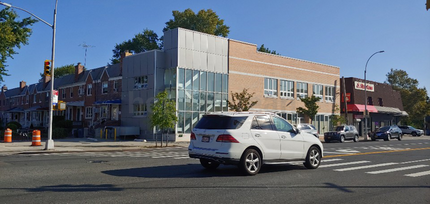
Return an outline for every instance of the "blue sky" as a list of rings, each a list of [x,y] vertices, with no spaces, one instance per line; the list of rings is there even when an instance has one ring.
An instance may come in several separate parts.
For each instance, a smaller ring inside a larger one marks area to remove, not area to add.
[[[172,10],[184,11],[187,7],[196,12],[202,9],[213,9],[231,30],[228,38],[265,46],[285,56],[307,60],[340,67],[340,76],[363,78],[365,63],[374,52],[385,49],[385,53],[374,55],[367,66],[367,79],[383,83],[391,68],[404,70],[413,78],[418,79],[420,87],[430,88],[430,12],[425,9],[425,0],[406,1],[402,0],[371,0],[351,1],[339,0],[317,1],[295,1],[291,0],[267,1],[256,0],[238,1],[167,0],[161,1],[127,0],[59,0],[57,14],[56,67],[85,61],[85,49],[79,45],[86,44],[92,46],[88,49],[86,63],[89,69],[105,66],[112,57],[112,50],[116,44],[129,39],[146,28],[153,30],[161,37],[164,24],[172,18]],[[29,45],[23,46],[12,59],[8,59],[7,63],[10,76],[4,77],[4,83],[10,88],[17,87],[22,79],[29,84],[36,83],[43,68],[43,60],[51,58],[52,29],[40,22],[33,26],[33,33],[29,40]],[[52,23],[55,0],[0,0],[13,5],[23,8]],[[16,10],[21,18],[28,17],[27,13]]]

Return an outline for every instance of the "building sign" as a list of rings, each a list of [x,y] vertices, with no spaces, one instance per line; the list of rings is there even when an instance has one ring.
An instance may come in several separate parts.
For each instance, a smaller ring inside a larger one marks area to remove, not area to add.
[[[346,100],[348,102],[352,101],[351,100],[351,93],[346,93]],[[345,100],[345,97],[343,95],[342,93],[342,95],[341,102],[345,102],[344,98]]]
[[[366,90],[364,89],[365,85],[365,83],[363,82],[355,81],[355,89],[360,90]],[[374,84],[370,84],[368,83],[366,84],[367,86],[367,91],[374,92]]]
[[[58,90],[53,90],[53,97],[52,102],[54,106],[57,105],[58,101]]]

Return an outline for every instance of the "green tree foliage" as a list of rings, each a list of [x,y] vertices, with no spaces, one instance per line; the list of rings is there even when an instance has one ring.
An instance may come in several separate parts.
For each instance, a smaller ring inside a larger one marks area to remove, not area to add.
[[[318,101],[320,101],[320,98],[313,95],[310,97],[300,98],[300,100],[304,103],[305,107],[306,108],[301,107],[297,108],[297,113],[302,114],[307,116],[312,120],[318,112],[319,108],[319,107],[317,104]]]
[[[163,146],[162,142],[163,140],[163,134],[165,130],[173,129],[178,119],[176,115],[176,105],[175,101],[168,98],[168,94],[166,90],[157,94],[155,103],[151,106],[152,112],[150,116],[150,121],[151,127],[155,127],[162,132],[161,142],[161,146]],[[166,140],[166,147],[167,145],[167,138]]]
[[[278,53],[274,50],[270,50],[270,49],[265,47],[263,43],[258,49],[258,51],[263,52],[265,52],[271,54],[280,55],[280,53]]]
[[[400,91],[401,96],[403,104],[403,109],[410,115],[402,120],[403,123],[419,128],[423,128],[423,121],[425,116],[430,114],[430,103],[428,95],[426,88],[418,88],[418,80],[409,77],[405,70],[390,69],[392,70],[386,75],[387,79],[385,83],[389,83],[394,89]]]
[[[67,65],[55,68],[54,74],[54,78],[59,78],[66,75],[73,74],[75,73],[75,66],[74,64],[70,64],[68,65]],[[43,77],[43,73],[40,73],[40,76]],[[85,71],[85,68],[84,69]]]
[[[334,127],[338,125],[345,124],[347,123],[347,121],[345,117],[340,115],[336,115],[334,114],[330,116],[330,120],[333,127],[334,125]],[[338,112],[340,109],[338,105],[335,105],[335,112]]]
[[[217,14],[211,9],[206,10],[202,9],[196,15],[191,9],[187,9],[182,12],[178,11],[173,11],[173,18],[166,23],[166,27],[162,30],[164,31],[175,28],[180,27],[201,32],[210,34],[218,36],[226,37],[229,33],[229,26],[224,25],[224,20],[219,18]]]
[[[248,93],[248,89],[244,88],[242,92],[238,93],[240,92],[233,93],[232,91],[231,94],[232,100],[228,102],[229,109],[236,112],[249,111],[250,109],[251,108],[256,105],[258,101],[251,101],[251,99],[255,93]]]
[[[136,35],[130,40],[125,41],[119,44],[116,44],[114,49],[112,50],[113,52],[113,57],[111,60],[111,64],[114,64],[119,63],[120,58],[122,53],[128,50],[130,52],[134,54],[143,52],[155,49],[161,49],[162,45],[161,41],[158,36],[154,31],[147,29],[146,29],[141,33],[136,34]]]
[[[28,39],[32,32],[32,30],[28,27],[34,24],[37,20],[29,18],[25,18],[20,21],[17,21],[18,15],[13,11],[9,10],[9,7],[0,11],[0,64],[0,81],[4,81],[2,76],[8,76],[6,66],[7,58],[13,58],[13,54],[14,55],[19,53],[15,50],[21,48],[21,45],[25,45],[28,44]]]

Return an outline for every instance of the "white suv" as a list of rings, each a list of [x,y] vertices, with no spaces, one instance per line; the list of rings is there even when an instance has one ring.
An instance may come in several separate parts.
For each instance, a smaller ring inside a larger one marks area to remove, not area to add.
[[[248,175],[254,175],[259,172],[263,163],[289,161],[304,161],[305,168],[316,169],[320,164],[323,154],[323,146],[319,139],[308,133],[301,133],[285,120],[277,115],[270,113],[229,112],[227,113],[213,113],[204,115],[192,131],[190,140],[189,151],[190,158],[198,158],[203,167],[210,169],[215,169],[221,164],[230,164],[237,165]]]

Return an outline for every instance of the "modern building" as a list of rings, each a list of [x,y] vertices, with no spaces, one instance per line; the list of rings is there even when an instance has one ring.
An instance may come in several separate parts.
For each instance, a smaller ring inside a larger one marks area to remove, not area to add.
[[[341,81],[342,93],[341,106],[342,114],[346,115],[349,124],[355,125],[361,135],[363,135],[364,129],[364,118],[365,108],[367,108],[369,115],[367,122],[368,131],[373,131],[379,127],[398,124],[401,117],[408,115],[403,109],[402,99],[399,91],[396,91],[388,84],[371,81],[366,81],[367,91],[365,99],[365,83],[363,79],[354,78],[350,78],[345,78]],[[367,107],[363,104],[367,103]],[[345,105],[347,108],[345,113]]]

